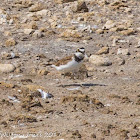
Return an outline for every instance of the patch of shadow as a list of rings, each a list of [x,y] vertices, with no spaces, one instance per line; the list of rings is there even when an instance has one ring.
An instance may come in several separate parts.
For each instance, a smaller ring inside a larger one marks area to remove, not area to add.
[[[72,84],[60,85],[57,87],[64,87],[62,88],[66,87],[77,86],[83,87],[87,87],[98,86],[108,86],[104,84],[96,84],[88,83],[80,84],[76,83],[78,84]]]

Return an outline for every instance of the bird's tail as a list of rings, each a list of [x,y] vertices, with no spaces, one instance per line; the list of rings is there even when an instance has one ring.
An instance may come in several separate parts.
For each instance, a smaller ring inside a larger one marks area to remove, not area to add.
[[[51,67],[57,69],[57,66],[53,65],[51,65]]]

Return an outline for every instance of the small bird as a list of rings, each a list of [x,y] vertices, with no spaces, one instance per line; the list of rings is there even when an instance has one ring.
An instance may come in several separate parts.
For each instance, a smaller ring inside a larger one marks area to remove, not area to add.
[[[82,48],[78,48],[76,52],[75,51],[74,55],[65,57],[66,58],[63,58],[57,62],[53,65],[51,66],[57,70],[65,73],[70,72],[74,72],[76,70],[80,70],[78,69],[82,66],[84,58],[88,56],[85,54],[85,50],[82,46]]]

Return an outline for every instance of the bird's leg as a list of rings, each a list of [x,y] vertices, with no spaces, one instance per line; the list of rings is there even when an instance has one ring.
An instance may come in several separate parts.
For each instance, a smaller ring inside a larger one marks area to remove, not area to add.
[[[72,74],[73,72],[73,79],[77,79],[77,71],[73,71]]]
[[[67,73],[62,73],[64,79],[67,75]]]
[[[86,72],[86,77],[88,78],[89,77],[88,72],[87,70]]]
[[[71,77],[71,73],[69,72],[65,72],[64,74],[63,72],[64,78],[67,76]]]

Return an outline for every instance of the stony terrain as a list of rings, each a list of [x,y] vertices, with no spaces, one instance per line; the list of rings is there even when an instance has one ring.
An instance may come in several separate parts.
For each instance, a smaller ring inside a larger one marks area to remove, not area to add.
[[[0,139],[5,140],[17,140],[21,139],[32,140],[43,139],[62,140],[90,140],[94,139],[101,140],[140,140],[140,22],[140,0],[35,0],[0,0],[0,91],[1,98],[0,101]],[[65,76],[53,69],[50,65],[65,56],[73,54],[79,47],[85,47],[89,59],[84,61],[84,65],[74,77],[70,75]],[[44,98],[41,96],[41,92],[49,93],[51,96]],[[86,75],[88,72],[88,78]]]

